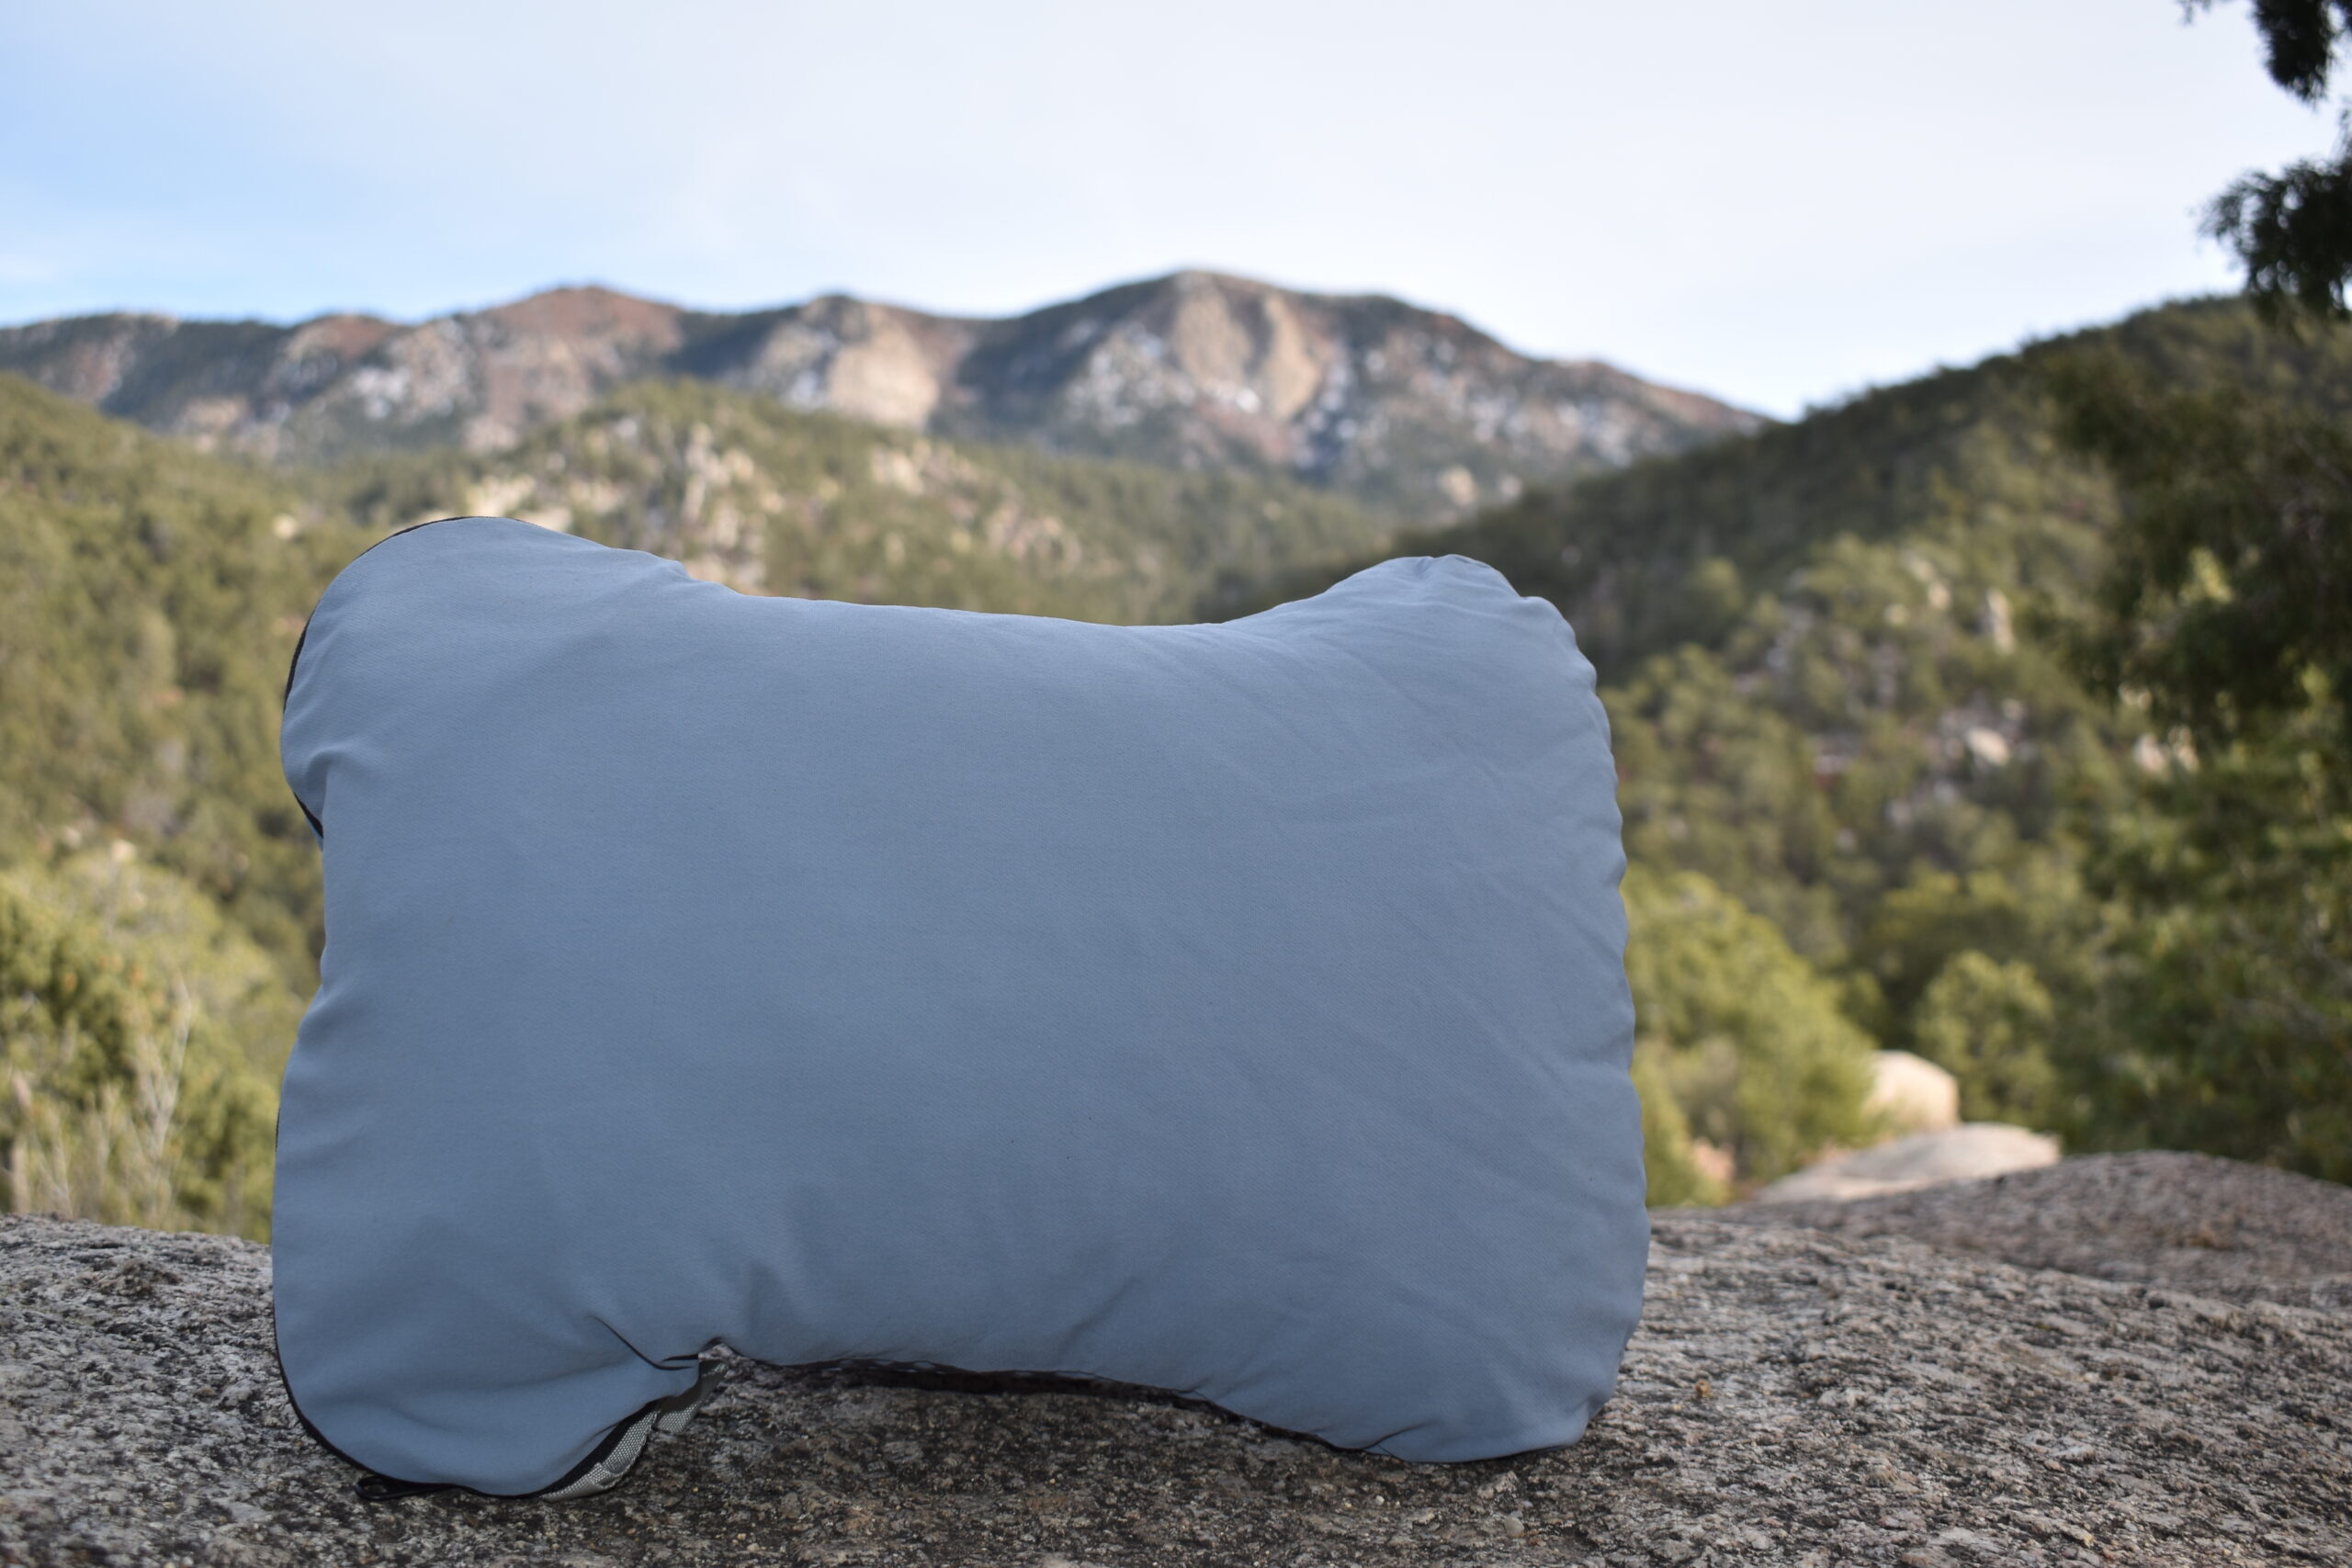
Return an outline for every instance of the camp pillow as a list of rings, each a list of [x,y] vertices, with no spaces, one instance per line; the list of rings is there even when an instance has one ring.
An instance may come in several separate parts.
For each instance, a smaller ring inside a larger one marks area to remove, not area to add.
[[[1306,599],[1222,625],[1143,626],[743,595],[663,559],[499,518],[461,518],[397,534],[345,569],[313,613],[288,683],[282,761],[323,848],[326,910],[322,980],[285,1077],[274,1222],[277,1335],[287,1386],[306,1425],[390,1493],[452,1483],[492,1495],[579,1495],[616,1481],[655,1427],[684,1424],[711,1348],[781,1364],[856,1361],[1078,1375],[1176,1391],[1282,1428],[1414,1461],[1466,1461],[1571,1442],[1609,1393],[1639,1309],[1646,1239],[1612,761],[1591,671],[1557,611],[1464,557],[1393,558]]]

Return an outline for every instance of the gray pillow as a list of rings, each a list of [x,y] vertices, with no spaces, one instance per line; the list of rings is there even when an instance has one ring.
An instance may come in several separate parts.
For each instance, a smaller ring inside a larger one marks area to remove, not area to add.
[[[1143,626],[741,595],[672,563],[502,518],[460,518],[395,536],[346,568],[316,607],[289,679],[282,760],[324,847],[323,976],[285,1077],[275,1214],[277,1330],[289,1394],[327,1443],[383,1475],[509,1495],[580,1486],[695,1384],[697,1355],[717,1344],[781,1364],[847,1359],[1090,1376],[1178,1391],[1277,1427],[1414,1461],[1465,1461],[1571,1442],[1608,1395],[1639,1309],[1646,1239],[1612,761],[1592,672],[1557,611],[1464,557],[1390,559],[1308,599],[1223,625]]]

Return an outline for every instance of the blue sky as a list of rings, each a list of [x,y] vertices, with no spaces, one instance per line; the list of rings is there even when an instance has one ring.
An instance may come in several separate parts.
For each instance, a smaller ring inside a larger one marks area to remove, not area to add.
[[[2234,286],[2226,256],[2195,233],[2197,208],[2235,173],[2326,147],[2334,122],[2268,84],[2243,4],[2185,23],[2173,0],[1687,0],[1679,6],[1187,0],[1187,4],[668,1],[664,6],[414,0],[394,6],[17,0],[0,8],[0,322],[117,308],[290,320],[336,307],[414,318],[583,280],[714,309],[782,302],[835,288],[945,311],[1004,312],[1193,264],[1317,288],[1381,290],[1457,311],[1526,351],[1600,357],[1780,414],[2166,298]]]

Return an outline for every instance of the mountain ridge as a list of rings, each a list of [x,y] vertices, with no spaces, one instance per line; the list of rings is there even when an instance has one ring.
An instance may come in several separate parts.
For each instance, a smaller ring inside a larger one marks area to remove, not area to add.
[[[196,444],[289,465],[437,445],[499,452],[633,380],[684,377],[900,428],[1193,469],[1230,466],[1301,479],[1414,516],[1453,516],[1547,483],[1762,427],[1762,417],[1696,392],[1658,386],[1599,360],[1557,361],[1521,355],[1459,318],[1382,295],[1317,294],[1194,269],[1121,285],[1006,318],[951,316],[839,294],[741,313],[695,310],[594,285],[564,286],[490,308],[404,323],[363,313],[329,313],[288,325],[122,311],[0,327],[0,367],[82,402]]]

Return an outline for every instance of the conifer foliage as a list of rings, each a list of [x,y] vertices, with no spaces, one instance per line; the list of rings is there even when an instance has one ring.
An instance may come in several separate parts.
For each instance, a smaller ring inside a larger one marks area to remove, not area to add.
[[[2352,280],[2352,118],[2347,118],[2333,155],[2296,161],[2277,173],[2250,172],[2228,186],[2207,209],[2206,231],[2233,249],[2245,269],[2248,293],[2275,318],[2298,310],[2322,316],[2346,315],[2346,285]],[[2352,33],[2352,0],[2253,0],[2254,18],[2265,42],[2267,68],[2274,82],[2303,103],[2323,104],[2347,33]],[[2215,0],[2182,0],[2187,13],[2211,9]]]

